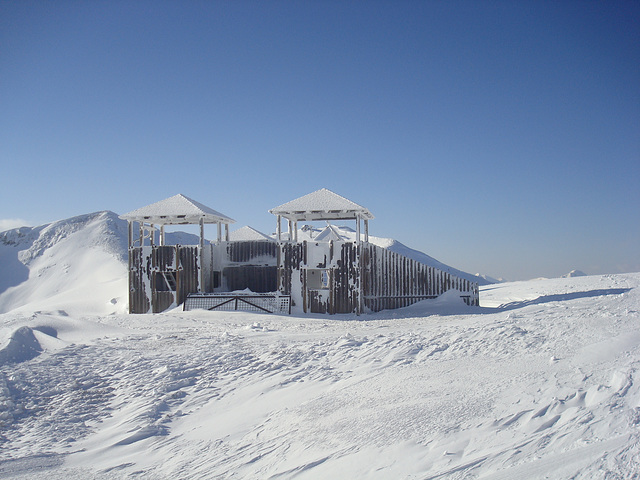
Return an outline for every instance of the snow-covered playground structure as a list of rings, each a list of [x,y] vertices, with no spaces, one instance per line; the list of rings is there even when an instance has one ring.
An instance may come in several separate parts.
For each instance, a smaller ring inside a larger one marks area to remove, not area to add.
[[[128,213],[119,217],[128,221],[129,241],[129,313],[161,312],[174,305],[190,302],[212,309],[239,302],[263,310],[270,310],[261,301],[270,298],[277,300],[288,298],[290,303],[306,313],[360,313],[407,306],[421,300],[434,298],[451,289],[457,290],[468,305],[478,305],[478,284],[369,242],[369,220],[375,218],[369,210],[327,189],[321,189],[269,210],[277,219],[276,235],[269,237],[246,226],[230,235],[229,226],[235,220],[183,195],[178,195]],[[164,226],[193,224],[200,225],[199,245],[164,245]],[[217,224],[217,238],[215,242],[205,241],[204,224]],[[308,225],[298,227],[299,222],[319,222],[326,222],[326,227],[319,232]],[[332,225],[332,221],[355,221],[355,231]],[[287,230],[283,232],[282,219],[287,221]],[[247,291],[257,294],[252,298]]]

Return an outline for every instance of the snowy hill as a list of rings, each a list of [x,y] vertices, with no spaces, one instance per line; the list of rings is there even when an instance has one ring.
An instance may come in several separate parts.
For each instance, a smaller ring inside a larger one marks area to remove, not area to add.
[[[10,334],[0,348],[0,477],[86,479],[154,478],[411,479],[573,479],[638,478],[640,470],[640,273],[530,281],[487,286],[481,293],[482,307],[469,307],[454,296],[363,317],[295,317],[240,312],[172,311],[154,315],[73,315],[60,312],[13,312],[0,315],[0,327]]]
[[[0,278],[0,313],[22,308],[30,310],[46,309],[98,313],[125,312],[127,300],[126,249],[126,225],[113,212],[100,212],[81,216],[33,228],[24,227],[0,233],[0,260],[2,268]],[[96,291],[100,292],[99,301],[96,297]]]

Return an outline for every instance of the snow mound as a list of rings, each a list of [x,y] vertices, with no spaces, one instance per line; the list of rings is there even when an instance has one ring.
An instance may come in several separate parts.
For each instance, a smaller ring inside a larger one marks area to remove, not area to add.
[[[562,278],[569,278],[586,276],[588,275],[579,270],[575,270],[575,269],[570,272],[562,276]]]
[[[11,363],[20,363],[31,359],[37,356],[42,352],[42,348],[35,336],[33,331],[30,327],[24,326],[14,332],[9,339],[7,345],[0,349],[0,365]]]

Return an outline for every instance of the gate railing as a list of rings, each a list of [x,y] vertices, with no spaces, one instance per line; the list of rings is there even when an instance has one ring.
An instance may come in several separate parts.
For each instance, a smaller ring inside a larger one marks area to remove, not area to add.
[[[188,311],[198,309],[231,311],[236,310],[258,312],[291,314],[291,296],[287,295],[255,293],[246,294],[242,293],[193,293],[188,295],[183,305],[183,310]]]

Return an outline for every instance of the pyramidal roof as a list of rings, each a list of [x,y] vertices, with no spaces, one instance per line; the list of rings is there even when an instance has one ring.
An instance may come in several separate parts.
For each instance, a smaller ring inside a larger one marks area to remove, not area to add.
[[[181,194],[174,196],[147,206],[142,207],[120,216],[119,218],[130,221],[136,221],[161,225],[180,224],[198,224],[201,219],[206,223],[215,223],[230,224],[236,222],[231,218]]]
[[[249,226],[245,226],[241,228],[229,233],[229,241],[276,241],[273,238],[261,232],[260,232]]]
[[[311,193],[269,210],[269,212],[275,215],[279,215],[292,220],[304,220],[308,221],[319,220],[331,220],[342,219],[346,220],[355,219],[358,217],[365,219],[373,219],[374,217],[368,209],[349,200],[325,188],[324,188]]]
[[[333,225],[329,225],[324,229],[312,240],[317,241],[327,242],[332,241],[344,241],[345,239]]]

